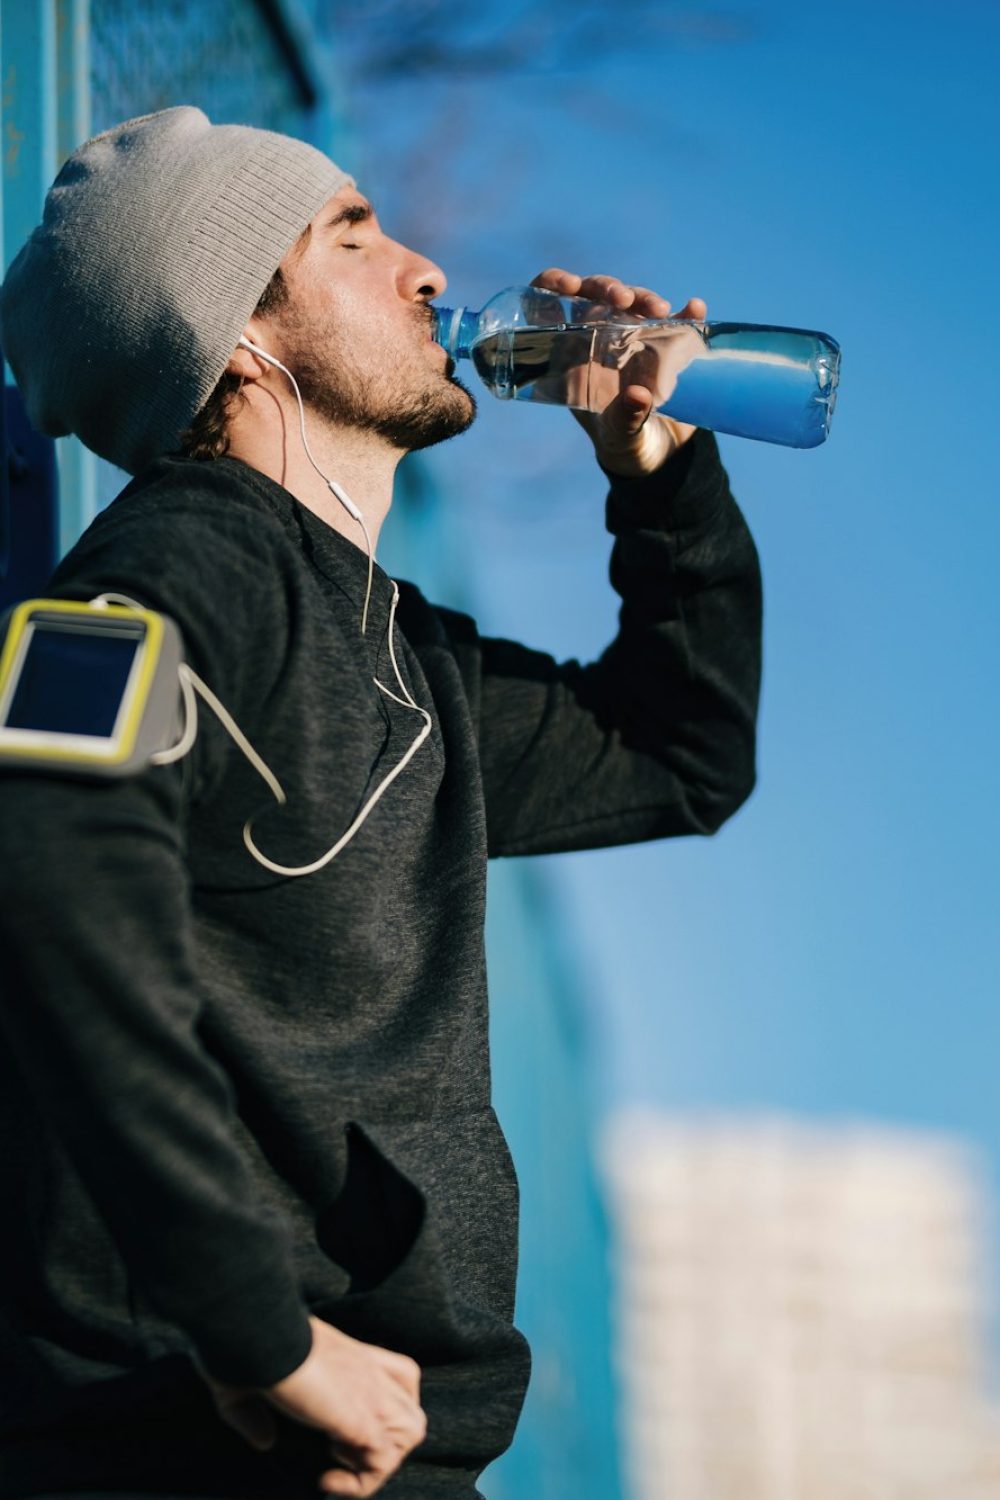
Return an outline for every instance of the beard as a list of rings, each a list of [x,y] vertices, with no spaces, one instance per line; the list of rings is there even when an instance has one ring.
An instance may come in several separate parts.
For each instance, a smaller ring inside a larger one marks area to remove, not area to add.
[[[314,329],[305,338],[300,325],[289,340],[286,362],[298,382],[304,404],[332,425],[369,433],[402,452],[419,451],[466,431],[478,412],[475,398],[462,383],[453,377],[454,361],[450,359],[442,370],[434,371],[414,354],[401,350],[399,360],[386,371],[375,374],[338,350],[336,334],[327,340],[317,339]],[[420,327],[426,334],[427,323],[424,319]]]

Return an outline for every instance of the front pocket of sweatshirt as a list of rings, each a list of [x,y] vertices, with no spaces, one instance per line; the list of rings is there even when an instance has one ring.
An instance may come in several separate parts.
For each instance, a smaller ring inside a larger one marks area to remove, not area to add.
[[[354,1120],[348,1126],[349,1162],[344,1191],[319,1220],[316,1233],[322,1247],[352,1278],[346,1294],[313,1311],[352,1337],[412,1356],[423,1368],[422,1397],[430,1422],[424,1456],[474,1447],[486,1461],[509,1443],[527,1382],[529,1358],[524,1338],[512,1325],[517,1260],[518,1192],[511,1157],[492,1109],[416,1122]]]

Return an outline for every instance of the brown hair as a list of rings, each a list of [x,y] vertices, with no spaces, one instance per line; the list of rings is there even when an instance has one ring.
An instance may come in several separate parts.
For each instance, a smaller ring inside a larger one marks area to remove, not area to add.
[[[180,436],[179,450],[186,457],[199,460],[211,460],[224,455],[229,447],[228,424],[236,401],[243,403],[246,398],[242,393],[243,377],[225,370],[212,392],[189,426]],[[280,265],[275,271],[256,306],[254,314],[264,318],[286,306],[289,300],[289,289]],[[310,236],[311,226],[307,225],[292,251],[293,256],[301,253]]]

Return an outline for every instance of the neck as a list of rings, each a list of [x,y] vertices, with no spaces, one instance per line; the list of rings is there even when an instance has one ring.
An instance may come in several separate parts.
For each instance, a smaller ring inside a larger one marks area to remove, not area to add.
[[[352,518],[310,463],[302,443],[298,405],[291,389],[287,400],[273,392],[260,389],[260,382],[244,387],[245,402],[234,415],[228,427],[229,453],[275,480],[336,531],[367,553],[364,535],[358,522]],[[395,469],[404,454],[374,435],[355,428],[339,427],[305,408],[305,431],[311,453],[321,473],[337,483],[363,515],[374,550],[392,502]]]

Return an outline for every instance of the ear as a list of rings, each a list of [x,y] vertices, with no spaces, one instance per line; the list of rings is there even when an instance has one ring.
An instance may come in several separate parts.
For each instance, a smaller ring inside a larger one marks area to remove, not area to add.
[[[272,366],[239,343],[234,350],[226,366],[227,372],[240,376],[244,381],[255,381],[266,375]],[[259,320],[251,318],[243,331],[243,337],[270,353],[269,339],[270,335],[261,328]]]

